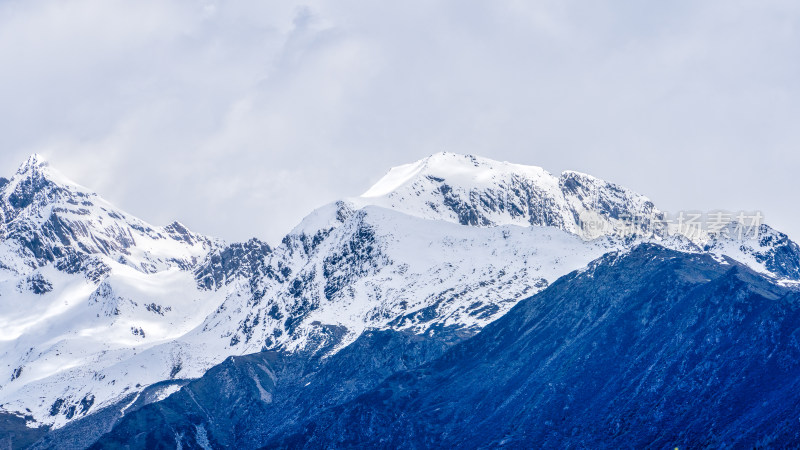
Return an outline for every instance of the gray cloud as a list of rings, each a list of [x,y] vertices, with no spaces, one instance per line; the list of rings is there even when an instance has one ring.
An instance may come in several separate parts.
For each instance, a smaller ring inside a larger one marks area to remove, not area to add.
[[[390,167],[445,150],[537,165],[555,172],[575,168],[627,186],[651,197],[662,209],[760,209],[772,225],[800,238],[800,213],[794,203],[800,158],[796,148],[800,140],[800,7],[793,1],[638,2],[512,1],[313,2],[104,0],[46,1],[0,0],[0,124],[0,169],[8,175],[29,152],[40,151],[65,173],[134,214],[157,224],[179,219],[197,231],[236,240],[256,236],[275,241],[311,209],[332,200],[362,193]]]

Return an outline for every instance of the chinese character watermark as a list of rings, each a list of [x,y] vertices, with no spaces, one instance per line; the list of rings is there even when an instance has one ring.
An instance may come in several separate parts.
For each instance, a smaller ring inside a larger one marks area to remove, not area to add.
[[[579,218],[581,228],[585,237],[591,239],[604,235],[626,238],[644,235],[653,235],[663,237],[674,235],[683,236],[693,241],[707,237],[729,240],[758,239],[764,220],[763,214],[759,211],[733,211],[716,210],[707,212],[695,211],[680,211],[674,214],[664,212],[649,216],[623,215],[616,217],[609,217],[594,211],[584,211]]]

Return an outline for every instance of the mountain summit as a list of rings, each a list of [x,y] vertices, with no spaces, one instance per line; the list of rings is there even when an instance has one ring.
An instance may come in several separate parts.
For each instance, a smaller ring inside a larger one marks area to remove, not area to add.
[[[152,271],[155,266],[165,267],[179,260],[185,265],[205,254],[212,245],[212,240],[192,233],[196,246],[185,246],[175,240],[170,230],[155,227],[116,208],[95,193],[71,181],[56,170],[40,155],[34,153],[19,167],[14,176],[4,182],[0,188],[0,210],[4,235],[7,241],[18,245],[15,252],[33,266],[40,266],[53,262],[63,262],[63,258],[82,259],[92,255],[104,255],[119,260],[125,260],[137,270]]]
[[[566,171],[557,177],[539,167],[500,162],[475,156],[450,153],[439,153],[410,164],[396,167],[353,202],[360,206],[369,204],[394,209],[420,218],[444,220],[471,226],[491,226],[506,225],[555,227],[587,239],[622,233],[623,228],[644,237],[663,236],[663,232],[653,223],[663,219],[663,215],[648,198],[619,186],[579,172]],[[636,230],[628,230],[633,217],[640,219],[635,224]]]

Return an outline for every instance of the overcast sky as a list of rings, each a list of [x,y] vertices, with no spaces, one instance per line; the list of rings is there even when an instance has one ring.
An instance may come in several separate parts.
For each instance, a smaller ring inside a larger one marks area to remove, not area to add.
[[[800,239],[800,148],[800,1],[526,1],[332,1],[328,2],[151,0],[0,0],[0,172],[8,176],[29,153],[42,152],[59,170],[129,212],[157,225],[179,219],[196,231],[235,241],[257,236],[274,243],[312,209],[339,198],[358,195],[393,167],[442,150],[541,166],[554,173],[569,169],[590,173],[646,194],[663,210],[761,210],[772,225]]]

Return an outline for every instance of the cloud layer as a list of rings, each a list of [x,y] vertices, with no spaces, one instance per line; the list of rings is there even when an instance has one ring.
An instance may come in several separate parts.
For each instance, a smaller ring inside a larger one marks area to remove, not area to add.
[[[800,5],[791,1],[619,2],[535,1],[284,2],[240,1],[0,0],[0,150],[0,169],[7,175],[31,152],[41,152],[71,178],[94,189],[124,209],[156,224],[179,219],[195,230],[233,240],[256,236],[276,241],[314,207],[336,199],[360,194],[392,167],[444,150],[542,166],[554,172],[569,169],[584,171],[643,192],[665,210],[707,209],[762,210],[768,222],[800,239],[800,210],[794,204],[800,160]]]

